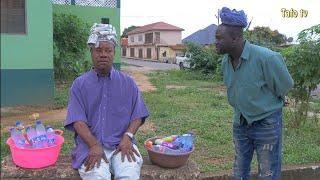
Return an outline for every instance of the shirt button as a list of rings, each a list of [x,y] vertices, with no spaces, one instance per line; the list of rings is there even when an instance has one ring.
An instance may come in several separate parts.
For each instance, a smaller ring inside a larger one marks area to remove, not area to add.
[[[102,118],[103,121],[105,118]]]
[[[102,95],[105,97],[106,97],[106,94]]]
[[[103,108],[104,109],[106,109],[105,105]]]

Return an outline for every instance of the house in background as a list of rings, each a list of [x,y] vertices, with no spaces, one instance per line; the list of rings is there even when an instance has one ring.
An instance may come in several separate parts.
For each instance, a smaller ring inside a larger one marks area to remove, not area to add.
[[[197,44],[204,46],[210,45],[215,43],[215,35],[217,27],[217,25],[213,24],[192,34],[182,40],[183,43],[187,43],[189,42]]]
[[[102,18],[109,18],[112,25],[120,32],[120,0],[1,0],[1,107],[15,106],[20,105],[35,105],[52,104],[54,97],[53,43],[53,23],[52,21],[53,13],[64,13],[76,15],[90,25],[96,22],[100,22]],[[120,68],[120,47],[116,52],[114,64],[115,68]],[[88,49],[87,56],[91,60],[89,51]]]
[[[176,55],[182,53],[184,47],[181,43],[181,38],[182,34],[181,34],[184,29],[168,24],[164,22],[158,22],[150,24],[144,26],[138,27],[133,30],[128,32],[128,37],[126,46],[122,46],[122,56],[129,58],[136,58],[140,59],[153,60],[163,62],[174,62]]]
[[[126,52],[128,45],[128,38],[121,38],[121,54],[122,52],[121,56],[124,57],[128,56],[127,55],[127,50]]]

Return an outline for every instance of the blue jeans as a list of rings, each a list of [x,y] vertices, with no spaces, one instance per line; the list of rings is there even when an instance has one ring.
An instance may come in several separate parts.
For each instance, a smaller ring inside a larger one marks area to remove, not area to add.
[[[258,175],[259,179],[264,180],[279,180],[281,176],[281,160],[282,138],[282,110],[280,110],[261,120],[253,122],[250,126],[245,121],[239,124],[234,123],[233,128],[233,138],[235,149],[234,176],[236,180],[246,180],[250,179],[250,167],[254,151],[256,151],[258,163]]]

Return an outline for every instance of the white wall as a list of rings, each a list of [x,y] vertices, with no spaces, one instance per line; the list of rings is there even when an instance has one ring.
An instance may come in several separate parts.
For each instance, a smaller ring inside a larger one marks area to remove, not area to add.
[[[182,43],[181,38],[182,38],[182,34],[181,31],[153,31],[153,42],[155,42],[155,37],[156,39],[155,32],[160,32],[160,44],[164,44],[171,45],[181,44]],[[145,40],[145,35],[146,33],[150,33],[151,31],[143,33],[129,35],[128,38],[128,45],[139,45],[144,44]],[[142,36],[142,41],[138,41],[138,37],[141,36]],[[134,42],[131,41],[133,36],[134,40]]]
[[[181,31],[160,31],[160,43],[163,44],[173,45],[180,44],[182,43],[181,39],[182,35]]]
[[[140,34],[136,34],[128,35],[128,45],[137,45],[144,44],[145,40],[145,34],[143,33],[138,33]],[[139,41],[139,36],[142,36],[142,41]],[[134,42],[131,41],[132,36],[134,38]]]

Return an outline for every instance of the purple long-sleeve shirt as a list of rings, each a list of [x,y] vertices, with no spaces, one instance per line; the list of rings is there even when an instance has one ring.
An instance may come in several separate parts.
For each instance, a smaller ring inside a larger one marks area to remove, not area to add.
[[[92,69],[90,71],[75,79],[70,90],[70,93],[67,116],[65,122],[65,128],[74,132],[73,123],[76,121],[82,121],[87,124],[91,132],[104,147],[108,149],[115,149],[118,144],[119,144],[131,121],[141,118],[143,122],[150,115],[139,90],[132,78],[122,72],[112,69],[109,76],[101,76]],[[89,150],[87,144],[75,132],[75,142],[76,146],[72,152],[73,163],[72,164],[73,168],[78,169],[87,157]]]

